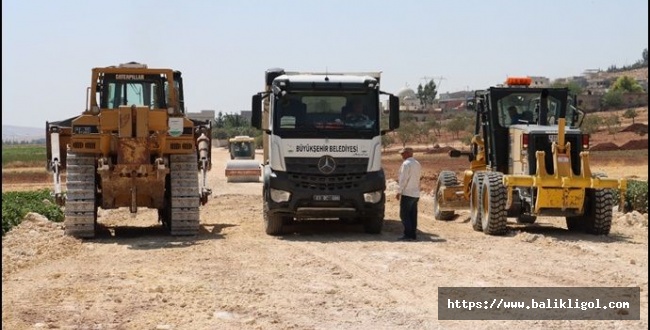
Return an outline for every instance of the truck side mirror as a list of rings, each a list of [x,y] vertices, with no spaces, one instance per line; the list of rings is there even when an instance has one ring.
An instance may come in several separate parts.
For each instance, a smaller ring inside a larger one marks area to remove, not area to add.
[[[262,129],[262,96],[259,94],[255,94],[252,98],[252,104],[251,125],[254,127],[258,129]]]
[[[392,130],[399,128],[400,124],[399,109],[399,98],[393,95],[389,95],[389,108],[390,106],[389,115],[389,129]]]

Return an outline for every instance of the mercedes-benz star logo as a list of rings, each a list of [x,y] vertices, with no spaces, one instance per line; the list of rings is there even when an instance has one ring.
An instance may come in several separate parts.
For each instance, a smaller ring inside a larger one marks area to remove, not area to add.
[[[318,169],[324,174],[330,174],[335,170],[336,166],[336,164],[334,158],[330,156],[327,155],[320,158],[318,164]]]

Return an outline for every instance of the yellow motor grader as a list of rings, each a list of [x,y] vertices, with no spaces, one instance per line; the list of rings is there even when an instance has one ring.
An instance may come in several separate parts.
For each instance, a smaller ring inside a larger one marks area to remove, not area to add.
[[[490,235],[501,235],[507,233],[507,217],[515,217],[518,223],[533,224],[538,216],[565,216],[568,230],[607,235],[610,231],[614,203],[612,189],[619,189],[622,203],[627,184],[626,179],[611,179],[591,172],[589,161],[589,135],[581,132],[579,128],[585,113],[578,109],[576,98],[572,96],[567,88],[544,88],[530,87],[531,77],[508,77],[506,84],[476,92],[474,97],[468,101],[468,107],[476,112],[475,130],[470,152],[450,151],[450,157],[468,156],[471,168],[463,172],[459,181],[454,172],[444,170],[439,175],[435,189],[434,216],[437,220],[450,220],[454,218],[456,209],[469,207],[471,222],[474,229]]]
[[[48,169],[53,173],[55,198],[60,205],[64,205],[64,225],[66,234],[77,237],[94,237],[96,228],[98,207],[109,210],[127,206],[132,214],[140,207],[158,209],[159,219],[172,235],[195,235],[199,228],[199,206],[206,203],[211,191],[206,184],[206,173],[211,167],[211,121],[192,120],[185,115],[181,72],[175,70],[148,68],[145,64],[130,62],[119,65],[92,69],[91,85],[86,92],[86,108],[81,115],[55,122],[46,122]],[[61,174],[65,170],[65,192],[63,192]]]

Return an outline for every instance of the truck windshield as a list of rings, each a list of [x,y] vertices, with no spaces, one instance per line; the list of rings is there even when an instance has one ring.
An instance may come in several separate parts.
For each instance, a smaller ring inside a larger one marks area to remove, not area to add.
[[[320,132],[327,131],[357,131],[361,130],[370,132],[378,129],[378,119],[379,109],[377,99],[371,94],[304,94],[288,94],[282,97],[275,97],[274,124],[277,133],[285,132],[312,131]]]

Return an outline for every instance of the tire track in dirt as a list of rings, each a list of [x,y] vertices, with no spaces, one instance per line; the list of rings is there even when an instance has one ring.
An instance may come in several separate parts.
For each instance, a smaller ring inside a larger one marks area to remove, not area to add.
[[[404,246],[413,243],[407,242],[401,243],[373,242],[371,238],[366,241],[363,237],[357,241],[340,241],[336,239],[329,241],[325,238],[312,238],[304,242],[296,243],[295,247],[299,249],[305,254],[331,265],[330,270],[338,279],[340,286],[354,288],[354,295],[346,298],[354,300],[361,296],[368,301],[369,307],[385,310],[382,316],[387,322],[394,323],[400,326],[417,327],[429,326],[437,306],[434,302],[431,292],[423,291],[414,283],[407,281],[398,281],[399,273],[391,263],[405,263],[416,262],[416,257],[410,256],[401,249],[400,245]],[[407,310],[401,310],[400,306],[412,305],[416,301],[418,307]],[[388,248],[389,244],[397,247]]]

